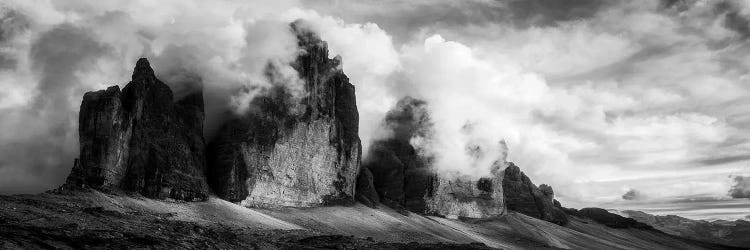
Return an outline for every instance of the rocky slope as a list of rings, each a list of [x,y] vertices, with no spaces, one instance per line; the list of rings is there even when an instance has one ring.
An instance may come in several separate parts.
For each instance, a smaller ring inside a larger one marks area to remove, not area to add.
[[[310,208],[250,209],[213,197],[203,202],[185,202],[170,200],[158,200],[118,193],[103,193],[96,191],[75,191],[67,195],[55,194],[0,196],[0,249],[98,249],[107,248],[172,249],[455,249],[625,249],[725,249],[720,246],[695,242],[664,234],[655,230],[645,230],[630,228],[614,229],[584,218],[573,217],[567,226],[563,227],[514,212],[490,219],[472,220],[458,220],[407,213],[401,214],[384,206],[376,210],[360,205]]]
[[[738,247],[750,247],[750,222],[744,220],[728,221],[715,221],[711,222],[702,220],[693,220],[673,215],[659,216],[653,215],[638,211],[627,210],[620,212],[639,222],[647,224],[657,229],[666,233],[686,238],[691,239]]]
[[[121,91],[118,86],[84,94],[79,115],[80,158],[76,160],[71,174],[63,187],[68,189],[78,187],[111,188],[140,193],[148,197],[159,198],[168,197],[181,200],[204,200],[209,196],[204,174],[206,168],[205,151],[205,143],[202,135],[203,125],[203,106],[202,93],[198,91],[174,103],[172,90],[156,77],[146,58],[141,58],[136,64],[131,80]]]
[[[255,207],[284,206],[305,207],[353,202],[356,179],[360,162],[361,148],[358,133],[358,115],[353,86],[341,69],[341,58],[329,59],[327,44],[300,23],[294,23],[291,27],[297,38],[301,52],[293,66],[304,83],[305,96],[298,100],[282,85],[274,86],[266,95],[253,99],[250,112],[227,123],[210,145],[210,160],[209,183],[217,194],[224,199],[241,202],[245,206]],[[274,76],[273,68],[269,68],[269,78]]]

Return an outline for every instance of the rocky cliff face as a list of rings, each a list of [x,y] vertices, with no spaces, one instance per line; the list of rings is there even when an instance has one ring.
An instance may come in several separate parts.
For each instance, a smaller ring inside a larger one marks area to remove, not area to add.
[[[526,215],[562,225],[566,224],[568,220],[564,212],[559,204],[554,198],[554,192],[550,186],[543,184],[539,187],[533,184],[529,178],[521,171],[519,167],[509,162],[509,166],[505,169],[502,184],[505,199],[505,203],[508,209],[522,213]]]
[[[175,103],[172,92],[168,86],[156,78],[146,58],[140,58],[137,63],[131,81],[121,91],[118,86],[94,92],[89,92],[84,95],[79,115],[80,157],[75,163],[64,187],[118,188],[127,191],[138,192],[148,197],[161,198],[168,197],[183,200],[203,200],[207,198],[208,190],[204,175],[206,163],[205,158],[205,143],[202,135],[203,123],[203,108],[202,93],[197,92]]]
[[[420,155],[410,143],[410,139],[416,136],[429,137],[432,132],[425,101],[407,97],[398,102],[395,108],[387,113],[383,124],[384,128],[392,132],[391,136],[374,141],[370,148],[367,160],[363,161],[362,172],[371,172],[375,193],[370,192],[367,184],[356,190],[362,200],[378,200],[384,204],[399,209],[405,209],[416,213],[440,215],[453,218],[461,217],[484,218],[502,214],[505,210],[503,203],[502,172],[493,171],[493,175],[486,178],[474,179],[463,176],[459,173],[437,173],[431,166],[432,157]]]
[[[358,132],[358,114],[353,86],[341,69],[341,58],[329,59],[327,45],[316,35],[302,27],[299,23],[294,23],[291,28],[297,36],[299,46],[302,51],[293,66],[305,84],[305,96],[297,100],[282,86],[274,86],[266,95],[253,99],[250,112],[226,123],[210,145],[209,183],[219,197],[251,207],[266,207],[283,206],[306,207],[353,202],[356,180],[360,162],[361,148]],[[270,71],[269,76],[275,75]]]
[[[432,183],[431,180],[431,173],[427,164],[427,160],[418,156],[415,150],[408,142],[408,137],[402,137],[376,141],[371,145],[369,154],[370,158],[364,162],[362,168],[372,173],[373,179],[373,185],[378,195],[378,200],[384,204],[394,208],[404,208],[411,211],[421,213],[426,212],[426,205],[424,197]],[[358,192],[366,192],[363,190],[358,190]]]
[[[476,179],[458,176],[447,176],[440,174],[433,175],[432,184],[428,189],[429,191],[425,197],[426,203],[426,212],[429,214],[436,214],[445,216],[449,218],[469,217],[470,218],[485,218],[500,215],[505,212],[504,199],[502,185],[502,172],[493,171],[492,176]]]

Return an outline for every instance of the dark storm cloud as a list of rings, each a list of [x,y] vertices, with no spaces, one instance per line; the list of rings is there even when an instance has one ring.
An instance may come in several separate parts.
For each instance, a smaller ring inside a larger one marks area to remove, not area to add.
[[[523,0],[514,0],[509,2],[508,11],[512,16],[517,25],[524,26],[546,26],[553,25],[561,21],[566,21],[589,18],[598,12],[608,1],[602,0],[569,0],[565,1],[553,0],[533,0],[529,1]]]
[[[71,107],[73,102],[79,101],[82,90],[76,72],[86,72],[87,67],[93,67],[97,58],[107,52],[106,48],[97,42],[87,30],[70,24],[60,24],[41,34],[31,47],[30,54],[32,69],[40,79],[35,88],[37,93],[28,106],[9,110],[0,113],[0,127],[22,129],[22,131],[11,132],[0,144],[0,170],[17,173],[21,176],[33,176],[27,180],[4,180],[0,189],[1,193],[30,192],[37,192],[41,189],[52,188],[57,183],[61,182],[72,165],[72,161],[78,148],[70,145],[75,143],[76,130],[75,126],[76,113]]]
[[[106,51],[105,47],[97,42],[88,31],[70,24],[62,24],[43,34],[31,47],[31,55],[33,68],[41,73],[42,77],[37,86],[39,94],[36,99],[36,105],[41,108],[46,107],[54,108],[69,104],[68,100],[73,90],[77,90],[79,84],[73,72],[83,69],[87,66],[91,67],[95,65],[95,60]]]
[[[11,55],[6,53],[0,52],[0,70],[7,69],[14,69],[17,63],[17,59]]]
[[[683,11],[687,9],[692,5],[694,1],[692,0],[662,0],[660,4],[662,8],[667,9],[676,9],[679,11]]]
[[[11,38],[29,28],[30,22],[27,16],[15,10],[9,9],[0,9],[0,43],[4,43]]]
[[[733,180],[734,184],[730,187],[729,194],[732,198],[750,198],[750,176],[734,176]]]
[[[3,47],[6,47],[11,39],[29,28],[30,24],[29,18],[25,15],[15,10],[9,9],[0,9],[0,70],[7,69],[15,69],[17,62],[17,58],[12,54],[7,51],[2,50]]]
[[[699,164],[704,165],[716,165],[734,162],[745,161],[750,160],[750,155],[737,155],[737,156],[715,157],[708,159],[703,159],[698,161]]]
[[[383,122],[383,126],[392,132],[391,137],[395,138],[406,139],[416,136],[425,137],[429,137],[432,132],[432,123],[428,112],[427,105],[428,105],[425,101],[407,96],[398,101],[395,107],[388,112]]]
[[[732,1],[722,1],[715,5],[716,14],[724,15],[724,27],[737,33],[740,37],[744,39],[750,36],[750,20],[746,17],[741,14],[737,4]]]

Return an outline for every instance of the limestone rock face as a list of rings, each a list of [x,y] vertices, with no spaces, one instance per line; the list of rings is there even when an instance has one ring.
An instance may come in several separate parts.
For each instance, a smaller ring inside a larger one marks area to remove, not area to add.
[[[504,199],[502,185],[502,171],[496,176],[476,179],[472,179],[465,177],[449,177],[438,174],[433,175],[433,181],[426,196],[426,208],[428,214],[434,214],[443,215],[449,218],[467,217],[472,218],[485,218],[500,215],[505,212]]]
[[[139,193],[149,197],[160,198],[171,198],[183,200],[203,200],[207,198],[208,190],[204,175],[205,167],[205,143],[202,135],[203,125],[203,101],[201,92],[194,93],[175,103],[172,92],[168,86],[156,78],[146,58],[140,58],[137,63],[131,81],[121,91],[118,86],[94,92],[89,92],[84,95],[79,116],[80,158],[76,162],[66,184],[67,187],[84,186],[99,188],[116,188]]]
[[[529,178],[521,171],[519,167],[510,162],[509,165],[505,170],[504,177],[502,184],[505,199],[505,203],[508,209],[522,213],[526,215],[541,219],[561,225],[567,224],[568,220],[563,210],[554,199],[554,192],[550,186],[543,184],[539,188],[533,184]]]
[[[283,86],[275,86],[265,95],[255,98],[248,113],[226,123],[209,145],[209,184],[220,197],[250,207],[269,207],[282,206],[307,207],[345,203],[353,203],[356,180],[360,164],[361,148],[358,132],[358,116],[354,87],[341,69],[340,58],[329,59],[327,45],[318,36],[302,27],[299,23],[294,23],[291,28],[297,36],[299,46],[303,51],[292,66],[304,82],[305,96],[298,99]],[[269,76],[274,76],[273,68],[269,68]]]

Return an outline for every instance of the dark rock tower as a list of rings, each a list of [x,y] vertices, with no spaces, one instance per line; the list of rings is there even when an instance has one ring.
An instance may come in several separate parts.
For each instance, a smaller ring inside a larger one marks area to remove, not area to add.
[[[80,158],[77,159],[64,187],[89,187],[105,189],[113,188],[140,193],[145,196],[156,198],[171,198],[190,201],[207,199],[208,189],[204,175],[206,163],[205,156],[205,143],[202,135],[203,125],[203,107],[202,92],[198,91],[177,102],[173,102],[173,94],[168,86],[155,77],[154,72],[146,58],[140,58],[137,63],[130,82],[121,91],[117,85],[104,90],[86,93],[83,98],[79,115]]]
[[[326,42],[304,27],[304,23],[296,22],[291,25],[292,31],[296,34],[301,52],[292,66],[304,82],[305,96],[297,99],[282,86],[275,86],[266,95],[253,99],[250,112],[226,123],[209,145],[209,184],[220,197],[252,207],[264,207],[285,206],[304,207],[354,203],[356,178],[360,163],[361,147],[358,132],[358,115],[354,87],[342,70],[340,57],[330,59]]]

